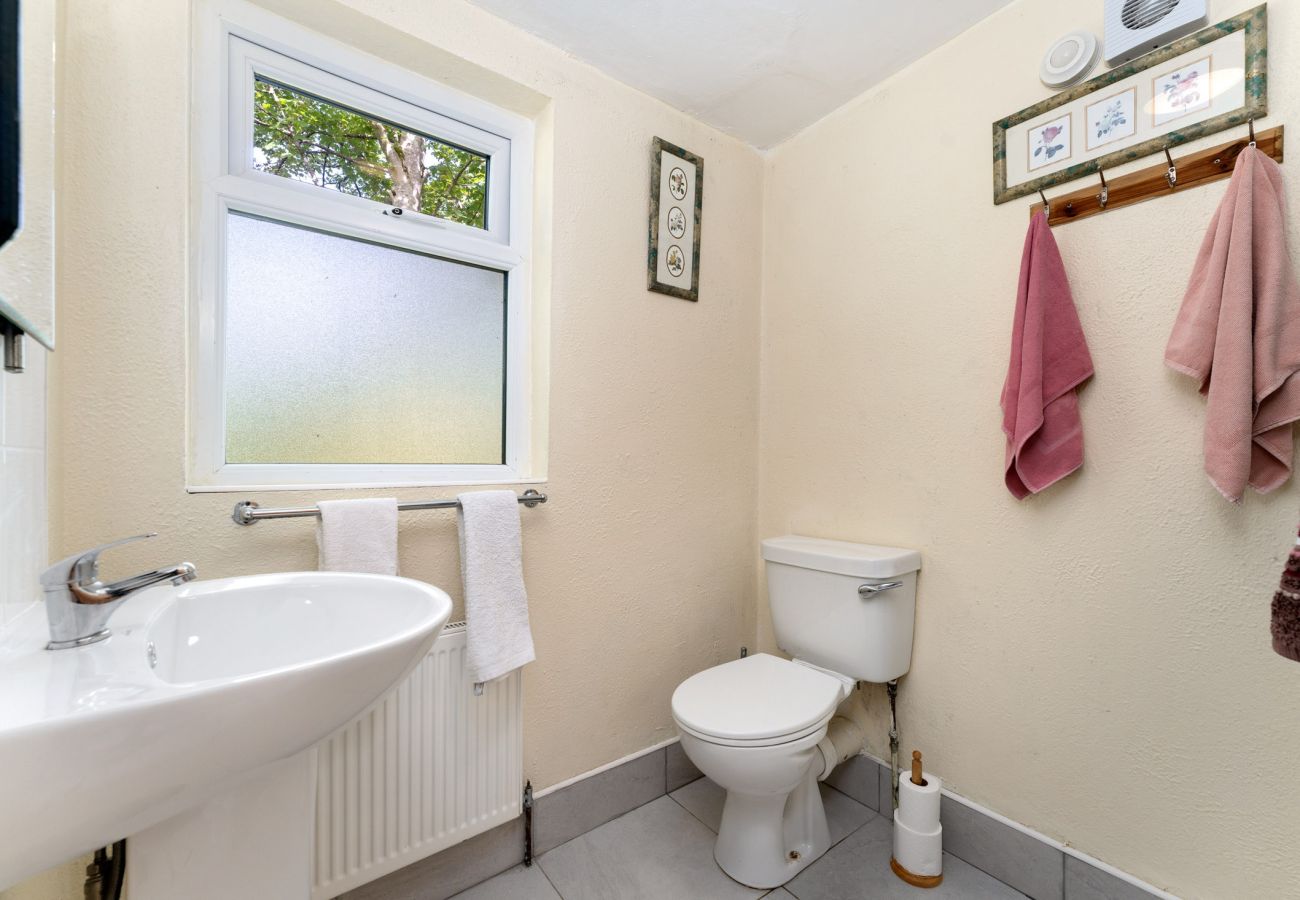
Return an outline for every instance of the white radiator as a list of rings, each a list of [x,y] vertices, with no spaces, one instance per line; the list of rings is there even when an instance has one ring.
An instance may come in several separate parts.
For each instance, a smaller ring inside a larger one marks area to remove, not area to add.
[[[409,677],[375,708],[318,746],[313,887],[312,900],[328,900],[520,815],[522,797],[522,701],[520,672],[486,685],[478,697],[465,674],[465,623],[447,625],[431,650]]]

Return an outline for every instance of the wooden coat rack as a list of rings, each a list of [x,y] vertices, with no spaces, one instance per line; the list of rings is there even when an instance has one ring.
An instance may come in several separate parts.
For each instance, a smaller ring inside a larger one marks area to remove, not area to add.
[[[1251,135],[1174,160],[1166,148],[1166,164],[1158,165],[1112,179],[1106,179],[1104,172],[1100,173],[1100,183],[1061,196],[1048,198],[1039,191],[1044,200],[1031,206],[1031,215],[1037,215],[1047,204],[1049,209],[1049,225],[1056,226],[1230,177],[1238,155],[1254,140],[1258,149],[1280,163],[1283,159],[1283,125],[1255,134],[1251,122]]]

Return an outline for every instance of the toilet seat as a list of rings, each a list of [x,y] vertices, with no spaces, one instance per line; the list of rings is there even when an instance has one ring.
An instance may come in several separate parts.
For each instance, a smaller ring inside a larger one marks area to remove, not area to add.
[[[816,669],[767,654],[754,655],[719,665],[696,674],[679,685],[672,698],[672,713],[679,727],[706,742],[736,747],[763,747],[799,740],[826,725],[844,695],[844,684],[830,675]]]

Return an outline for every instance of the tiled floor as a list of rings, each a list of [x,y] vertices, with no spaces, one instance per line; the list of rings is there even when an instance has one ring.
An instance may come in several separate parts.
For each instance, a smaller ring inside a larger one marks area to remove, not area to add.
[[[946,853],[944,860],[944,883],[935,890],[910,888],[893,875],[889,867],[893,828],[885,817],[824,784],[822,789],[833,845],[827,853],[782,888],[766,892],[745,887],[726,877],[713,860],[713,844],[724,801],[724,791],[703,777],[541,855],[533,868],[516,867],[460,894],[461,900],[717,900],[766,897],[770,900],[862,900],[880,898],[915,898],[919,900],[996,900],[1025,897],[989,875]]]

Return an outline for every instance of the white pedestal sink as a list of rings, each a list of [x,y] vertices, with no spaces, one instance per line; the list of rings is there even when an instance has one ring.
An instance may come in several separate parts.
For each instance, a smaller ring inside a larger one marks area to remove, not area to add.
[[[176,839],[188,833],[218,840],[212,829],[234,826],[255,835],[258,795],[302,796],[295,785],[309,785],[301,833],[285,835],[310,847],[310,747],[357,716],[399,682],[429,650],[453,608],[445,592],[426,584],[396,577],[310,572],[243,577],[152,588],[127,601],[111,618],[111,638],[79,649],[47,651],[47,618],[38,603],[0,633],[0,889],[59,862],[177,817]],[[146,851],[161,829],[142,834],[144,859],[129,857],[142,882],[161,871]],[[278,814],[296,816],[292,801],[271,804]],[[190,866],[221,865],[220,859],[195,855]],[[300,873],[304,898],[309,882],[305,864]]]

